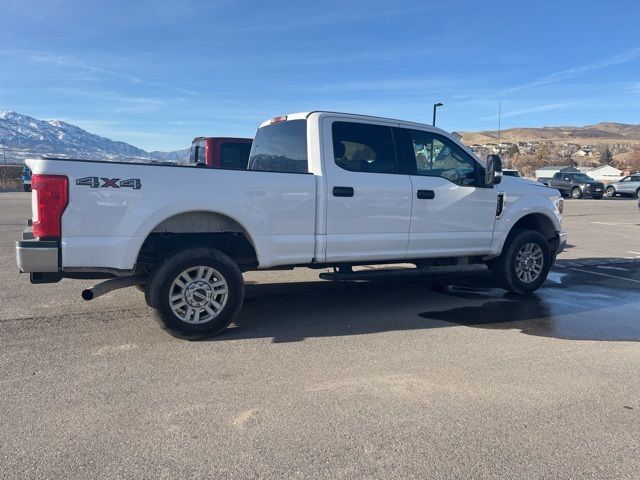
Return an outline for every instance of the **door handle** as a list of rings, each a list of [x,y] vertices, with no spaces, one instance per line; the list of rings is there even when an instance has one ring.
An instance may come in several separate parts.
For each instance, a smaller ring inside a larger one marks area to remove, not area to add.
[[[333,196],[338,197],[353,197],[354,195],[354,191],[353,187],[349,187],[335,186],[337,187],[333,187]]]
[[[435,197],[435,192],[432,190],[418,190],[417,193],[417,198],[420,199],[434,199]]]

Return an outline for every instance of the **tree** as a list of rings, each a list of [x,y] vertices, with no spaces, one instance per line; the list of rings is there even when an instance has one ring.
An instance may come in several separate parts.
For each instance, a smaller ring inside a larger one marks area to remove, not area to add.
[[[505,155],[507,158],[511,158],[520,152],[519,151],[517,144],[513,144],[506,150]]]
[[[600,162],[606,165],[611,165],[613,162],[613,155],[611,149],[607,145],[602,151],[600,155]]]
[[[536,151],[535,156],[537,164],[543,166],[549,162],[550,158],[550,151],[549,147],[546,143],[542,143]]]

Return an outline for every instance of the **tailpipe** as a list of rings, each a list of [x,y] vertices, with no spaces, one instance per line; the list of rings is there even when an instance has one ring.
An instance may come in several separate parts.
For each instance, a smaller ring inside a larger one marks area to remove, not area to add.
[[[146,282],[146,275],[132,275],[134,276],[129,276],[113,278],[99,283],[88,289],[83,290],[81,294],[82,298],[86,301],[89,301],[105,294],[111,291],[136,285]]]

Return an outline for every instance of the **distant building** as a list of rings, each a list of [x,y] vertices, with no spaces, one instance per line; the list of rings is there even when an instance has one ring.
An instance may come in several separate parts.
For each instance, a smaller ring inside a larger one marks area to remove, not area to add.
[[[623,173],[622,171],[612,166],[608,165],[605,165],[588,170],[585,173],[596,180],[603,181],[615,181],[619,180]]]

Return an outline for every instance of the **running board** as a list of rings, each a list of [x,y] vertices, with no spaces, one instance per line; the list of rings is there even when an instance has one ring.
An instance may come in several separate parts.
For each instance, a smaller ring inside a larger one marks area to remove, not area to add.
[[[486,270],[486,266],[479,264],[474,264],[470,265],[440,266],[417,268],[376,269],[366,270],[361,270],[353,272],[324,272],[319,274],[319,277],[324,280],[335,281],[371,281],[380,280],[384,281],[394,279],[402,279],[420,277],[432,277],[440,275],[478,273]]]

